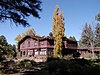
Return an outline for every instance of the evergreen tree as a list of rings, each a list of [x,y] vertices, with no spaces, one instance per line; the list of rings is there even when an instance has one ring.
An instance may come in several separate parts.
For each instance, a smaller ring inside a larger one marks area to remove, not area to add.
[[[100,13],[98,14],[97,14],[95,18],[96,18],[97,21],[100,21]]]
[[[100,25],[99,22],[96,26],[95,33],[95,45],[96,47],[100,47]]]
[[[76,41],[76,38],[73,36],[74,37],[70,36],[69,39],[75,41]]]
[[[17,26],[20,25],[25,26],[23,27],[29,26],[29,22],[28,24],[27,19],[29,16],[37,17],[35,18],[40,18],[38,12],[39,11],[41,11],[41,6],[40,8],[41,2],[40,0],[0,0],[0,21],[5,22],[6,20],[10,20],[10,21],[15,23]]]
[[[83,29],[81,36],[81,43],[82,47],[91,47],[92,57],[93,59],[94,57],[94,32],[91,27],[91,25],[86,24],[84,28]]]
[[[61,42],[63,42],[62,38],[64,37],[64,29],[65,31],[64,26],[64,18],[62,12],[59,14],[58,12],[59,8],[57,5],[53,16],[52,30],[52,32],[54,39],[54,57],[62,57],[62,55],[63,43]]]
[[[1,35],[0,38],[0,45],[5,46],[8,44],[5,36]]]
[[[8,44],[8,43],[5,36],[1,35],[0,38],[0,59],[3,59],[3,58],[6,54],[7,57],[15,57],[17,53],[16,52],[16,46],[14,45]],[[2,60],[0,60],[1,62]]]
[[[91,26],[89,30],[89,25],[86,23],[83,29],[81,36],[81,40],[82,46],[86,47],[90,47],[90,43],[89,39],[91,38],[91,33],[90,35],[91,31]]]

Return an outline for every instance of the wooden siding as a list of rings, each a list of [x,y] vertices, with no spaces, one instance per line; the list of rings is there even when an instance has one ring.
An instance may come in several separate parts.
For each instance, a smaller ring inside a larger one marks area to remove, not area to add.
[[[38,48],[39,45],[37,40],[36,40],[29,38],[27,39],[20,44],[20,50],[27,49],[31,49]],[[30,46],[28,46],[28,42],[30,42]]]
[[[42,37],[42,39],[40,38],[41,39],[34,37],[36,38],[28,36],[27,36],[23,38],[18,44],[18,48],[20,52],[21,55],[19,56],[24,57],[34,57],[34,60],[38,61],[40,60],[36,60],[41,58],[41,55],[43,57],[47,56],[46,57],[53,55],[54,43],[54,42],[53,38],[47,37]],[[63,50],[73,51],[71,50],[76,50],[77,48],[77,42],[75,41],[68,40],[66,37],[63,41],[63,44],[65,49]],[[45,60],[44,58],[43,61]]]

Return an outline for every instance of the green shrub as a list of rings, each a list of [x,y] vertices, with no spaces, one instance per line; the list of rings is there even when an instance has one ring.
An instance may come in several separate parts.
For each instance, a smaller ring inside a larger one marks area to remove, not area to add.
[[[48,62],[47,67],[48,73],[51,75],[99,75],[100,73],[100,65],[94,65],[93,67],[93,65],[90,61],[83,59],[79,59],[67,60],[67,61],[62,59],[61,61],[61,59],[57,60],[52,59],[54,60]]]
[[[89,72],[89,75],[100,75],[100,65],[92,65]]]
[[[20,64],[21,69],[22,68],[26,68],[27,69],[32,68],[33,65],[34,67],[35,62],[32,60],[25,59],[21,61]]]

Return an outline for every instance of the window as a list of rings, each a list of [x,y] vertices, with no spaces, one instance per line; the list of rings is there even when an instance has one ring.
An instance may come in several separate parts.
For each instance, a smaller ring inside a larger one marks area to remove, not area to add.
[[[34,55],[38,55],[38,51],[36,50],[35,49]]]
[[[22,58],[22,51],[20,51],[20,55]]]
[[[25,51],[24,50],[23,55],[25,55]]]
[[[29,57],[33,56],[33,50],[28,50],[28,55]]]
[[[30,41],[28,41],[28,47],[30,47]]]
[[[46,55],[46,50],[41,50],[40,53],[40,55]]]

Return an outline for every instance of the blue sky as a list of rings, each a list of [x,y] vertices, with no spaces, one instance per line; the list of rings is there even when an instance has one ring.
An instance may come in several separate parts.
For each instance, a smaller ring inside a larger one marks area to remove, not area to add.
[[[61,12],[62,11],[64,15],[65,21],[64,19],[65,25],[65,34],[67,37],[71,36],[75,36],[76,39],[79,40],[81,35],[82,29],[85,24],[85,23],[92,24],[92,23],[94,24],[96,23],[95,19],[95,15],[100,12],[100,0],[40,0],[43,2],[41,6],[43,11],[39,12],[41,19],[39,19],[31,17],[28,19],[28,23],[29,22],[31,26],[28,28],[34,28],[37,34],[41,35],[42,36],[46,35],[45,36],[49,34],[50,31],[51,33],[52,27],[52,20],[54,19],[52,19],[54,11],[56,5],[59,5],[60,9],[59,12]],[[4,35],[7,39],[7,41],[11,44],[15,44],[16,41],[13,39],[19,34],[21,34],[26,31],[27,28],[25,28],[21,26],[16,27],[13,23],[13,25],[7,21],[4,23],[0,23],[0,35]]]

